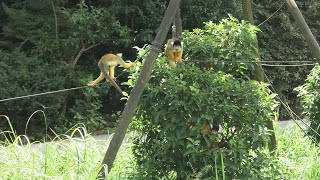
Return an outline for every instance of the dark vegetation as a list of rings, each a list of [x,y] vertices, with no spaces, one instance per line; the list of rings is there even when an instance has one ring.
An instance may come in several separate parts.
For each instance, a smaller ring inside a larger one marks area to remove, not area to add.
[[[0,6],[0,99],[56,90],[84,85],[98,75],[97,61],[103,54],[111,52],[123,52],[125,59],[135,60],[137,51],[131,47],[136,46],[141,47],[145,44],[150,44],[156,33],[168,2],[167,0],[101,1],[84,0],[76,1],[65,0],[61,1],[52,0],[48,1],[36,0],[2,0]],[[10,101],[0,103],[0,113],[9,116],[17,132],[23,134],[27,120],[34,111],[41,109],[46,112],[48,126],[58,133],[63,132],[78,123],[83,123],[92,131],[98,131],[115,125],[117,116],[123,107],[125,100],[120,100],[113,88],[103,82],[99,87],[82,89],[68,92]],[[281,10],[268,21],[258,27],[262,30],[258,34],[258,38],[262,60],[301,61],[311,61],[311,54],[306,44],[295,25],[284,5]],[[239,19],[243,19],[240,1],[216,1],[184,0],[181,5],[183,29],[191,31],[195,28],[203,28],[203,22],[212,21],[216,23],[230,14]],[[265,70],[277,92],[299,113],[301,109],[293,89],[303,83],[310,69],[306,67],[270,67]],[[312,0],[297,2],[318,41],[320,35],[319,31],[320,27],[319,18],[320,2]],[[260,24],[281,6],[282,2],[269,0],[262,2],[254,0],[254,14],[255,24]],[[35,115],[31,118],[27,133],[38,138],[42,137],[44,124],[43,117]],[[126,81],[129,74],[125,73],[117,79],[118,84]],[[280,115],[282,119],[289,119],[288,115],[282,109]],[[0,120],[1,129],[6,129],[9,125]],[[118,68],[116,75],[121,73],[122,69]],[[130,90],[125,86],[121,86],[123,90]],[[229,58],[237,61],[237,56]]]

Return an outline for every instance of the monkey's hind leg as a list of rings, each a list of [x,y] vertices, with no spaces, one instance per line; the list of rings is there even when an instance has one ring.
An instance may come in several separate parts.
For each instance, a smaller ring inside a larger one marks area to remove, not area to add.
[[[104,74],[101,72],[98,78],[93,81],[89,82],[87,85],[87,86],[92,87],[96,85],[102,80],[105,78]]]
[[[109,66],[109,74],[111,79],[115,80],[116,79],[114,75],[115,73],[115,66]]]
[[[112,87],[113,85],[122,96],[123,94],[123,93],[119,86],[117,85],[113,79],[109,76],[109,72],[106,71],[107,68],[109,71],[109,66],[107,65],[105,65],[101,62],[100,61],[98,65],[100,69],[104,76],[105,76],[107,84],[109,81],[112,85]]]
[[[166,51],[167,58],[168,62],[171,67],[176,67],[175,58],[174,53],[169,51]]]
[[[177,62],[178,63],[182,63],[182,51],[179,51],[174,53],[176,63]]]

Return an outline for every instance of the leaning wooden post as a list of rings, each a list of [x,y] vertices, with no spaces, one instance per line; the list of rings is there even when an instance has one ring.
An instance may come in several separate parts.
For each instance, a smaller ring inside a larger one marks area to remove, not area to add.
[[[297,24],[297,25],[301,31],[302,34],[306,40],[310,48],[315,59],[319,62],[320,60],[320,49],[319,45],[317,41],[313,35],[304,18],[297,5],[294,0],[285,0],[286,5],[293,17]]]
[[[253,25],[254,25],[253,14],[252,9],[251,0],[242,0],[242,7],[243,11],[244,19]],[[254,63],[255,71],[255,77],[260,81],[264,81],[265,79],[264,75],[263,70],[260,63]],[[254,52],[256,56],[256,60],[258,61],[262,60],[261,59],[259,52],[258,42],[257,40],[254,44]]]
[[[179,6],[181,0],[171,0],[166,11],[160,26],[159,31],[151,45],[150,51],[142,68],[138,79],[132,91],[128,100],[120,117],[118,126],[114,134],[107,151],[102,162],[103,165],[107,165],[108,171],[109,173],[112,168],[115,158],[125,136],[125,134],[131,121],[135,111],[140,98],[145,87],[150,78],[152,70],[156,61],[158,54],[162,51],[162,47],[173,20],[175,13]],[[98,176],[104,178],[105,176],[105,168],[103,167],[100,172]]]
[[[178,8],[175,15],[174,22],[173,26],[175,27],[175,32],[171,32],[173,33],[173,38],[177,39],[182,40],[182,24],[181,15],[180,8]]]
[[[254,25],[253,17],[253,13],[251,3],[252,5],[251,0],[242,0],[242,4],[243,12],[245,20],[249,22],[253,25]],[[273,121],[271,120],[267,122],[267,128],[271,131],[269,147],[269,151],[273,153],[276,148],[276,138],[274,130]],[[254,64],[255,68],[255,77],[260,81],[264,81],[265,79],[263,70],[260,63],[256,63]],[[256,56],[257,61],[260,61],[261,59],[259,52],[258,41],[256,41],[254,45],[254,52]]]

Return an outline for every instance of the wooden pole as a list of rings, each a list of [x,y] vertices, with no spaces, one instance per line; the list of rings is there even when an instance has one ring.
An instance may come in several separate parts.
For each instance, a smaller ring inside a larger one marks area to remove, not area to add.
[[[180,9],[181,8],[177,9],[174,20],[174,24],[176,32],[173,34],[173,38],[175,38],[181,40],[182,40],[182,23]]]
[[[242,4],[243,12],[245,20],[249,22],[253,25],[254,23],[253,16],[252,5],[251,0],[242,0]],[[267,128],[271,131],[269,147],[269,151],[273,153],[276,148],[276,137],[275,135],[273,121],[271,120],[270,119],[267,123]],[[264,73],[260,63],[255,63],[255,77],[260,81],[264,81],[265,79]],[[254,45],[254,52],[256,56],[256,60],[259,61],[261,61],[261,56],[260,58],[258,42],[257,40]]]
[[[102,162],[103,165],[107,164],[108,172],[111,170],[116,156],[124,138],[130,122],[131,122],[133,116],[140,98],[145,87],[150,78],[152,70],[156,61],[158,54],[162,51],[162,47],[165,41],[166,37],[174,18],[176,10],[179,8],[180,0],[171,0],[166,11],[160,26],[159,31],[151,45],[150,51],[142,68],[138,79],[131,93],[127,103],[125,106],[123,111],[120,117],[119,124],[114,134],[107,151]],[[105,176],[104,171],[105,173],[105,168],[102,168],[98,176],[104,178]]]
[[[252,6],[251,0],[242,0],[242,7],[243,11],[244,19],[253,25],[254,25],[253,15]],[[255,71],[255,77],[260,81],[264,81],[264,75],[263,70],[260,63],[254,63]],[[257,61],[260,61],[261,59],[259,52],[259,50],[258,41],[256,41],[254,45],[254,51],[256,58]]]
[[[307,24],[303,16],[294,0],[285,0],[286,5],[293,17],[297,24],[297,25],[301,31],[302,34],[307,42],[314,57],[319,63],[320,59],[320,48],[318,43]]]

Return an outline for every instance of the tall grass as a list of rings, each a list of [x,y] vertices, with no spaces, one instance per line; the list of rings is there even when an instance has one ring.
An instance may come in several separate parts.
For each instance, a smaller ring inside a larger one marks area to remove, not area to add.
[[[280,162],[287,167],[289,171],[287,175],[288,179],[307,180],[315,180],[320,179],[320,149],[319,145],[310,138],[306,136],[302,130],[296,126],[292,128],[280,128],[282,127],[277,128],[277,148],[275,156],[278,157]]]
[[[100,140],[96,140],[86,131],[85,127],[79,125],[78,127],[71,129],[67,134],[69,135],[57,135],[49,142],[44,143],[36,142],[30,143],[26,136],[17,136],[12,132],[14,131],[0,132],[1,135],[5,137],[5,141],[0,141],[0,179],[15,179],[19,180],[28,179],[62,179],[66,180],[70,179],[85,180],[95,179],[98,173],[102,167],[101,162],[107,149],[110,139]],[[107,175],[108,179],[124,179],[132,169],[129,164],[135,164],[130,161],[132,154],[130,151],[130,144],[124,144],[121,148],[114,167],[115,171]]]
[[[75,179],[84,180],[96,179],[96,175],[102,168],[100,164],[107,149],[110,138],[100,142],[88,134],[84,126],[81,125],[65,133],[69,135],[56,135],[52,141],[45,143],[36,142],[31,144],[26,136],[15,136],[14,131],[0,132],[1,135],[5,135],[6,139],[0,142],[0,179],[55,179],[71,180]],[[311,139],[307,138],[301,130],[297,128],[277,128],[277,136],[278,146],[275,155],[283,165],[283,171],[285,179],[292,179],[307,180],[320,179],[320,148],[313,143]],[[108,179],[124,180],[127,179],[136,179],[137,171],[137,166],[132,153],[131,144],[127,142],[122,145],[112,170],[110,173],[106,172]],[[27,142],[22,145],[22,142]]]

